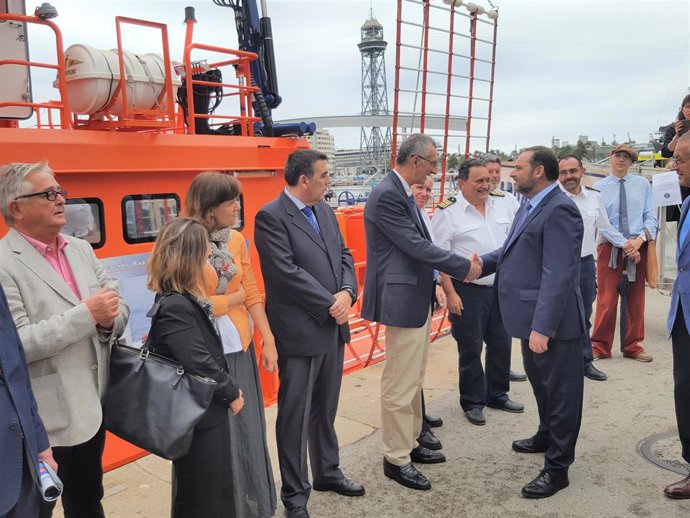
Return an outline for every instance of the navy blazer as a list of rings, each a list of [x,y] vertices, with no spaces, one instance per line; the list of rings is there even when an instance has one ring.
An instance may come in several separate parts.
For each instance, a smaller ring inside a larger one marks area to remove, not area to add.
[[[518,211],[509,235],[502,248],[483,256],[483,276],[496,272],[494,287],[497,293],[501,316],[506,330],[514,338],[528,339],[532,329],[555,340],[566,340],[578,338],[585,332],[584,310],[580,290],[580,253],[583,235],[583,221],[577,206],[559,188],[550,191],[531,212],[521,229],[515,229],[524,209]]]
[[[23,455],[25,447],[34,465],[38,468],[38,453],[46,450],[49,446],[48,438],[43,424],[38,414],[38,407],[31,388],[29,374],[23,349],[10,312],[4,292],[0,286],[0,367],[2,371],[0,377],[0,516],[7,514],[16,504],[22,483]]]
[[[337,346],[350,341],[349,323],[338,325],[328,311],[335,302],[335,294],[345,286],[350,286],[357,293],[358,288],[355,276],[353,258],[345,244],[332,209],[325,203],[316,204],[313,208],[322,235],[318,234],[292,200],[283,191],[276,199],[262,207],[256,216],[254,238],[259,255],[266,294],[266,311],[270,326],[275,338],[279,355],[296,356],[314,356],[334,350]]]
[[[470,260],[435,246],[426,236],[423,225],[400,180],[394,172],[390,172],[374,189],[368,199],[364,212],[367,252],[366,274],[363,294],[362,315],[365,319],[396,327],[419,328],[425,324],[434,296],[434,279],[433,273],[435,269],[462,280],[466,277],[470,267]]]
[[[687,239],[682,245],[678,240],[676,250],[676,259],[678,268],[676,280],[673,285],[671,296],[671,302],[667,320],[667,325],[669,336],[673,329],[678,309],[678,304],[681,304],[686,326],[690,326],[690,250]],[[681,214],[678,224],[677,240],[680,239],[681,229],[688,215],[690,198],[687,198],[682,205]]]

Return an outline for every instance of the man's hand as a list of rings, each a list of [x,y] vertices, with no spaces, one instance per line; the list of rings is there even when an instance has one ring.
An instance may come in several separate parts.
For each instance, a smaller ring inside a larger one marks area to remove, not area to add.
[[[99,291],[84,301],[96,323],[106,328],[111,328],[114,324],[114,320],[119,314],[119,296],[117,291],[107,287],[102,287]]]
[[[263,344],[261,356],[261,364],[263,369],[269,372],[276,372],[278,367],[277,361],[278,357],[277,350],[275,343],[275,338],[271,335],[268,337],[263,337]]]
[[[229,406],[230,410],[230,411],[233,416],[238,414],[240,412],[244,405],[244,399],[243,394],[241,389],[240,389],[238,398],[231,402]]]
[[[436,304],[439,310],[444,310],[446,307],[447,301],[445,293],[440,285],[436,284],[435,290]]]
[[[43,462],[51,468],[56,474],[58,470],[58,466],[54,458],[52,453],[52,449],[50,447],[43,451],[38,454],[38,460]]]
[[[462,301],[459,295],[454,291],[447,294],[447,306],[449,312],[457,315],[461,315],[462,311],[464,308]]]
[[[625,244],[623,249],[626,255],[629,256],[638,251],[644,242],[640,237],[636,237],[636,238],[628,240]]]
[[[638,264],[641,260],[641,255],[639,251],[637,251],[627,256],[630,261],[634,264]]]
[[[348,321],[350,306],[351,308],[352,300],[348,291],[343,290],[335,294],[335,302],[329,309],[330,315],[335,319],[337,324],[343,324]]]
[[[531,351],[537,354],[542,354],[548,350],[548,337],[534,330],[532,330],[530,334],[529,341],[529,347]]]
[[[470,257],[471,266],[469,271],[464,281],[464,282],[468,283],[473,281],[480,277],[482,272],[482,261],[477,253],[472,253]]]

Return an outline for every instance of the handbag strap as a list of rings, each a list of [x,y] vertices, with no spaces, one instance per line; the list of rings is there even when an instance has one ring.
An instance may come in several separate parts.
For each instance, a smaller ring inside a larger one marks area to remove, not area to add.
[[[146,340],[142,346],[142,351],[148,351],[155,352],[155,344],[152,343],[152,330],[154,329],[157,315],[165,298],[170,294],[166,293],[156,300],[150,310],[146,314],[147,317],[151,318],[151,324],[149,332],[147,336]]]

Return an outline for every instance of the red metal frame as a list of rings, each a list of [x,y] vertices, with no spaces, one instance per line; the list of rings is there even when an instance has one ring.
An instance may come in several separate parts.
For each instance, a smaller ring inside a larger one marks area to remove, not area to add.
[[[449,28],[448,70],[446,98],[446,109],[444,126],[443,152],[441,181],[439,199],[439,203],[443,201],[446,175],[448,146],[448,136],[450,116],[450,108],[452,81],[454,38],[455,4],[452,4],[451,9]]]
[[[488,153],[490,148],[490,135],[492,118],[493,98],[493,94],[495,74],[496,53],[497,39],[497,34],[498,16],[494,20],[493,34],[492,53],[491,68],[490,85],[488,109],[487,131],[486,144],[486,153]]]
[[[471,48],[470,59],[470,80],[468,98],[468,110],[466,132],[465,159],[469,158],[469,152],[471,141],[471,127],[473,103],[474,81],[474,75],[476,55],[476,38],[477,14],[475,12],[471,14],[471,39],[470,44]]]

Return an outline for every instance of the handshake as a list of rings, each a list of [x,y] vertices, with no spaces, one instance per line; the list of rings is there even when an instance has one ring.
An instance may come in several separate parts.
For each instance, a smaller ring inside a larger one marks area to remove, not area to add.
[[[483,263],[481,259],[476,252],[471,254],[470,259],[471,264],[470,269],[467,275],[464,280],[464,282],[468,283],[473,281],[479,278],[482,273]]]

